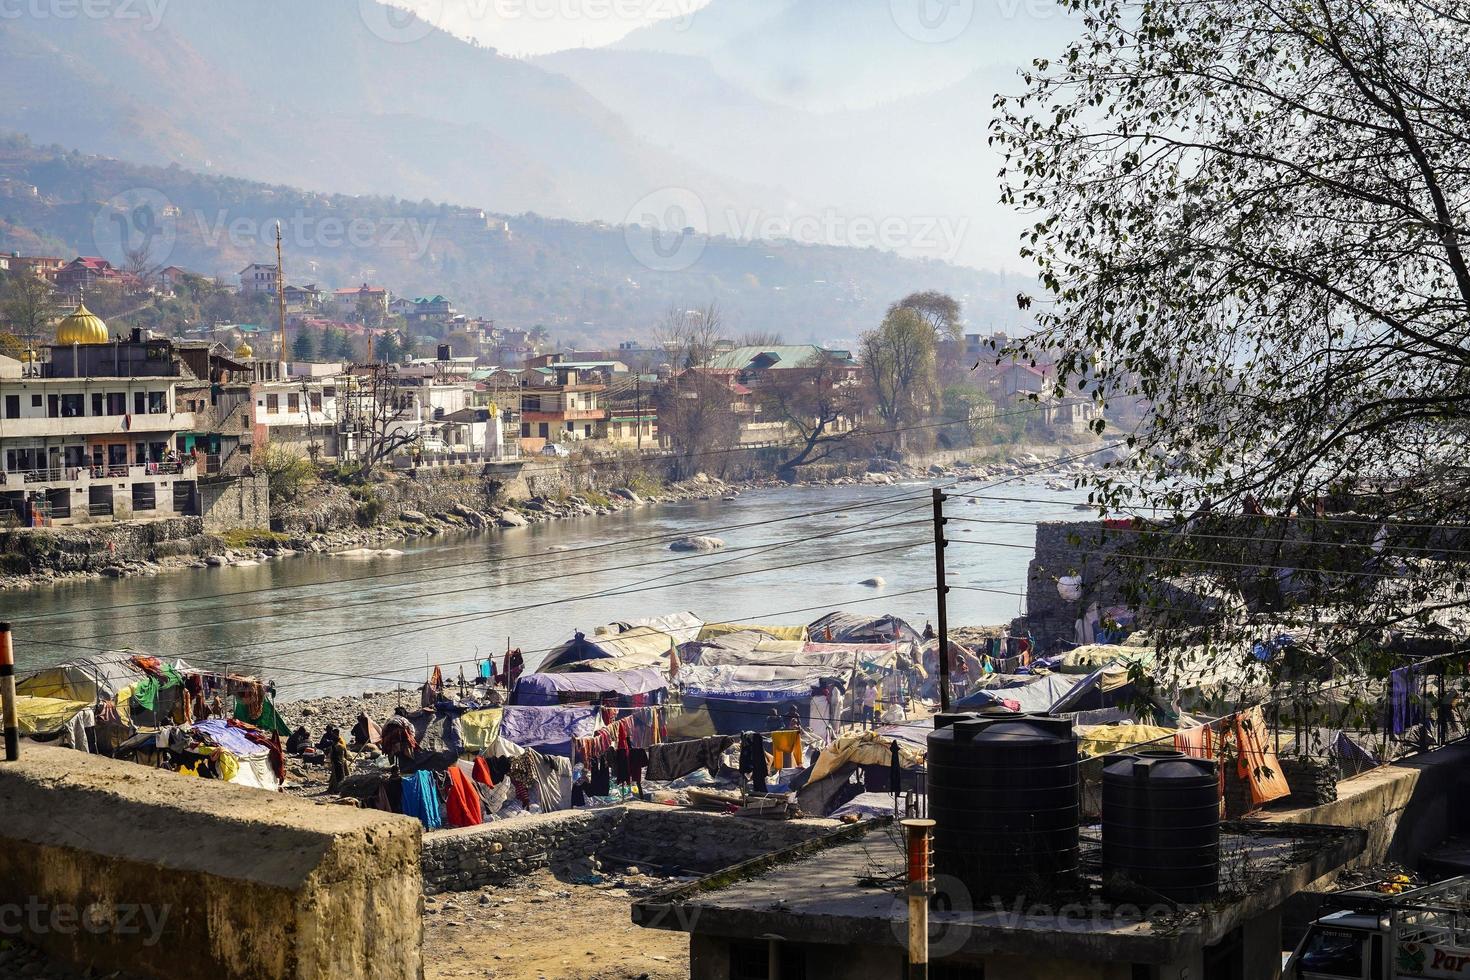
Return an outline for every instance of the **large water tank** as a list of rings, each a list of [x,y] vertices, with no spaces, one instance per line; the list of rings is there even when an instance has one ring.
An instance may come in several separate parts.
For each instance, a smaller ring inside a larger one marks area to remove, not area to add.
[[[937,874],[954,876],[964,883],[977,907],[993,899],[1040,898],[1073,885],[1078,865],[1078,824],[1079,812],[1078,743],[1070,720],[997,711],[960,719],[928,736],[929,816],[936,821],[933,840],[934,867]]]
[[[1192,758],[1176,751],[1143,751],[1119,758],[1104,767],[1102,793],[1103,876],[1106,890],[1116,897],[1132,900],[1149,897],[1151,893],[1176,902],[1188,903],[1209,900],[1217,895],[1219,864],[1219,789],[1216,766],[1214,761]]]

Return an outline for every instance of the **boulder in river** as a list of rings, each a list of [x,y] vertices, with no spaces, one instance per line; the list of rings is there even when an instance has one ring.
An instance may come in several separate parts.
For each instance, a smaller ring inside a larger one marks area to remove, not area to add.
[[[724,548],[725,542],[721,539],[709,536],[691,536],[672,541],[669,546],[669,550],[684,552],[707,552],[720,550]]]
[[[512,510],[506,510],[500,516],[500,521],[502,526],[513,527],[522,527],[527,526],[529,521],[517,512]]]
[[[428,516],[421,512],[416,510],[404,510],[400,516],[403,521],[420,524],[427,523],[429,520]]]
[[[864,580],[858,584],[873,588],[882,588],[886,586],[886,580],[879,576],[875,576]]]

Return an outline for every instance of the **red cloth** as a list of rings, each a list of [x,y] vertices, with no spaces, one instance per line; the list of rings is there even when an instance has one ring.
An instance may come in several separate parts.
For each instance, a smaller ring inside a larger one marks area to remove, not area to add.
[[[450,765],[447,769],[449,780],[445,810],[447,825],[456,828],[478,825],[482,823],[480,798],[470,778],[466,776],[458,765]]]
[[[480,756],[476,756],[473,763],[473,780],[482,784],[488,787],[493,787],[495,784],[487,763],[484,758]]]

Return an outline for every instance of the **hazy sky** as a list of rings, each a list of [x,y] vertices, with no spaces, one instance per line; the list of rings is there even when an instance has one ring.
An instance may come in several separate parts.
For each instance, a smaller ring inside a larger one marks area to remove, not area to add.
[[[509,55],[532,55],[578,47],[600,46],[614,42],[637,28],[656,21],[688,17],[711,0],[388,0],[395,5],[416,12],[420,17],[460,36],[474,39]]]

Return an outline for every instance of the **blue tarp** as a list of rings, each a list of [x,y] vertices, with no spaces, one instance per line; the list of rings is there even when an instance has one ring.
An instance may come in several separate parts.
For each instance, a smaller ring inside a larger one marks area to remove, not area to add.
[[[649,703],[660,703],[667,691],[667,684],[661,672],[652,669],[611,672],[541,673],[524,674],[519,680],[510,700],[512,705],[541,706],[554,706],[568,702],[599,700],[608,706],[628,706],[625,702],[635,695],[650,695]]]
[[[268,749],[251,741],[241,729],[229,727],[224,719],[207,719],[192,726],[193,730],[205,734],[224,749],[237,757],[254,757],[268,753]]]
[[[602,727],[601,708],[580,706],[558,707],[516,705],[503,708],[500,735],[509,742],[525,748],[534,748],[544,754],[571,756],[571,739],[590,736]]]

